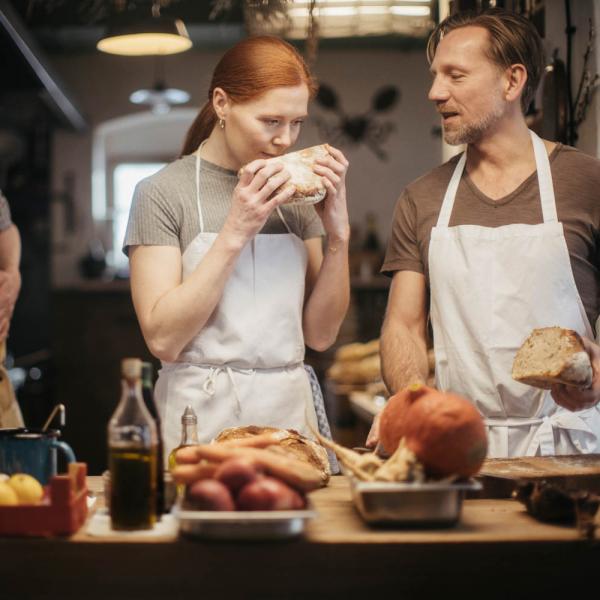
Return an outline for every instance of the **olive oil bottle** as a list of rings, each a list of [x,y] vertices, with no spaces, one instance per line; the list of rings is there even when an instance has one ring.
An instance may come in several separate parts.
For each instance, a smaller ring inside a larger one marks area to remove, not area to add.
[[[157,451],[157,431],[156,426],[143,401],[141,385],[142,361],[133,357],[122,360],[122,390],[121,399],[108,424],[108,434],[110,485],[110,504],[109,509],[112,529],[119,530],[151,529],[156,521],[156,473]]]
[[[157,432],[157,459],[155,463],[156,477],[156,515],[158,521],[163,513],[167,512],[166,505],[164,471],[164,450],[160,417],[154,400],[153,385],[153,367],[151,363],[147,362],[142,362],[142,395],[145,405],[154,421]]]
[[[191,406],[189,404],[184,411],[181,418],[182,430],[180,444],[170,452],[168,459],[169,472],[177,465],[175,455],[178,450],[186,446],[195,445],[200,443],[198,439],[197,424],[198,422],[196,414]],[[177,492],[180,497],[183,492],[184,486],[180,484],[177,487]]]

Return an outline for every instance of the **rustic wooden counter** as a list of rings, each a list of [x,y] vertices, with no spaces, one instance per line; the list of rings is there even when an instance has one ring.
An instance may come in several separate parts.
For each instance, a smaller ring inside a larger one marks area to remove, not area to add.
[[[580,539],[575,528],[543,524],[530,517],[516,500],[465,499],[460,524],[448,529],[373,529],[364,524],[352,507],[347,479],[335,476],[328,487],[311,494],[319,518],[309,523],[304,538],[282,542],[211,542],[183,539],[172,541],[134,537],[92,538],[83,529],[69,539],[0,538],[0,598],[122,599],[149,598],[365,598],[389,591],[397,598],[480,596],[484,598],[550,593],[554,596],[593,582],[600,562],[600,543]],[[99,478],[91,477],[90,489],[99,490]]]

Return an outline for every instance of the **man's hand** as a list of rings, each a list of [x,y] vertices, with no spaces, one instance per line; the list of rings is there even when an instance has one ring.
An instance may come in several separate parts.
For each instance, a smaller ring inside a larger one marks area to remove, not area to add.
[[[554,384],[551,389],[551,393],[553,398],[557,404],[571,411],[577,411],[593,407],[600,401],[600,347],[586,338],[582,338],[584,346],[590,357],[593,371],[593,377],[591,387],[584,389],[574,386],[569,386],[561,384]]]
[[[379,442],[379,424],[381,413],[382,412],[378,412],[375,416],[373,420],[372,425],[367,437],[365,444],[366,448],[375,448]]]

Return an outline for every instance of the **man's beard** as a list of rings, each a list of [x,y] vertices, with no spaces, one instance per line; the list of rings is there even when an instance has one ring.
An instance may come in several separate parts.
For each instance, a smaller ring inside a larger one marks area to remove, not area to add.
[[[477,121],[472,123],[468,123],[460,126],[456,129],[451,131],[444,130],[444,139],[447,144],[451,145],[470,144],[478,141],[488,128],[499,120],[503,112],[500,102],[495,102],[491,110]]]

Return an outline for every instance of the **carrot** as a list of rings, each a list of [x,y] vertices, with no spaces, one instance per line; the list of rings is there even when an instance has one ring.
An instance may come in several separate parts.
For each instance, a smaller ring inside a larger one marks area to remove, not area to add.
[[[196,454],[197,459],[203,459],[210,462],[219,463],[234,457],[243,457],[253,462],[268,473],[281,479],[292,486],[303,491],[309,491],[323,486],[326,482],[323,475],[316,469],[290,456],[280,455],[265,449],[257,448],[249,448],[231,447],[224,444],[211,444],[190,447]]]

